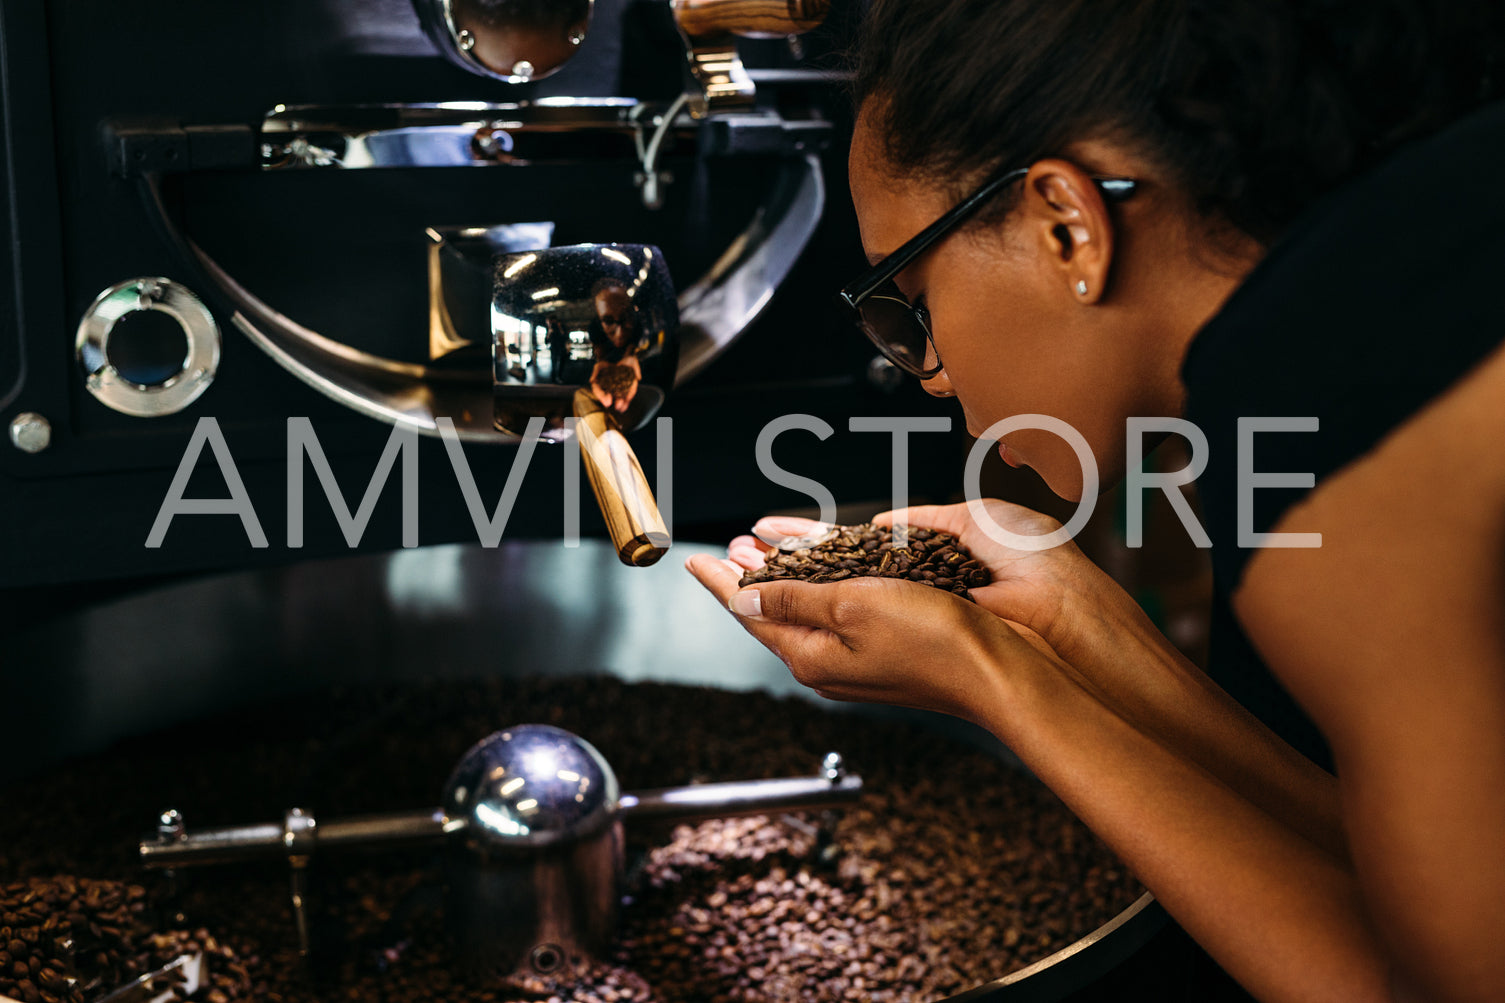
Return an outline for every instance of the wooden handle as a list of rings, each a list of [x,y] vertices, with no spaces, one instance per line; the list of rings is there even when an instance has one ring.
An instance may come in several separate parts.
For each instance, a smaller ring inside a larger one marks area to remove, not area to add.
[[[671,0],[674,13],[681,29],[692,38],[724,33],[754,36],[781,36],[805,32],[820,26],[829,12],[832,0]]]
[[[636,456],[613,416],[604,410],[586,388],[576,391],[574,402],[576,428],[583,464],[621,560],[629,566],[646,567],[657,562],[670,546],[669,534]]]

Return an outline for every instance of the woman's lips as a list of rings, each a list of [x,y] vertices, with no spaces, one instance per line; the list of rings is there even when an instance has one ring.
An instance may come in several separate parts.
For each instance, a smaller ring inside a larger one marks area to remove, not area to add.
[[[998,452],[1002,460],[1011,467],[1017,468],[1023,465],[1022,458],[1015,452],[1009,449],[1007,445],[1000,440],[997,445]],[[969,421],[967,427],[967,433],[974,439],[981,439],[981,434],[974,429]]]

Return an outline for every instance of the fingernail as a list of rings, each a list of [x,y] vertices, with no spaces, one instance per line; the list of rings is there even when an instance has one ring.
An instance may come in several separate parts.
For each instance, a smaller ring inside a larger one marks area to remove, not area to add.
[[[733,594],[729,601],[729,608],[734,614],[747,617],[761,617],[761,601],[759,591],[755,589],[747,589]]]

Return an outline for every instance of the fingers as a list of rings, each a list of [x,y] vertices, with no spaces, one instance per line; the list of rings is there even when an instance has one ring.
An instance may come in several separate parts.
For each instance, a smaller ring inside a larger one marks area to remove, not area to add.
[[[783,516],[769,516],[760,519],[754,524],[752,532],[758,539],[775,541],[785,537],[805,535],[823,524],[808,518]]]
[[[698,553],[686,560],[686,568],[726,607],[741,618],[755,634],[752,624],[807,627],[825,630],[848,629],[857,618],[851,588],[866,585],[865,581],[843,583],[767,582],[743,588],[739,585],[743,569],[730,560],[720,560]]]
[[[686,561],[686,567],[719,602],[734,613],[745,628],[789,666],[823,664],[845,650],[842,642],[829,632],[798,624],[778,622],[764,616],[759,592],[763,587],[739,589],[742,569],[730,561],[717,559],[705,554],[695,554]],[[832,587],[800,583],[780,583],[818,590]],[[805,681],[797,671],[796,678]]]
[[[752,571],[762,567],[766,563],[765,554],[767,546],[751,535],[743,535],[732,540],[728,546],[728,558],[746,570]]]
[[[737,592],[744,569],[729,560],[719,560],[707,554],[693,554],[687,560],[685,566],[697,580],[725,606],[733,594]]]
[[[928,528],[958,536],[971,525],[965,505],[938,506],[934,505],[923,505],[881,513],[874,517],[872,521],[875,525],[890,527],[897,524]]]
[[[1052,517],[1017,504],[996,499],[986,499],[982,501],[983,516],[974,516],[969,504],[915,506],[901,510],[882,513],[874,517],[873,522],[878,525],[890,526],[899,523],[929,528],[952,534],[964,541],[986,546],[985,540],[992,540],[978,523],[978,518],[989,520],[996,526],[1023,536],[1042,536],[1058,530],[1062,524]]]
[[[810,583],[785,581],[761,583],[742,590],[730,599],[730,607],[735,613],[773,623],[793,624],[831,630],[836,626],[837,611],[840,601],[836,590],[826,585],[815,585]]]

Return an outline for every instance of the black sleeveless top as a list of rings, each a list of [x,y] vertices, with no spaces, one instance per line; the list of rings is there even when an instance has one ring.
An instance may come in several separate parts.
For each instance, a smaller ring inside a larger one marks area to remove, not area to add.
[[[1505,339],[1505,103],[1476,112],[1438,135],[1407,147],[1377,168],[1324,199],[1276,245],[1193,342],[1181,372],[1187,389],[1187,416],[1208,438],[1209,463],[1197,482],[1213,547],[1214,591],[1209,674],[1300,750],[1328,766],[1330,757],[1317,729],[1273,678],[1231,612],[1230,599],[1254,550],[1238,546],[1238,418],[1317,418],[1318,432],[1261,432],[1253,437],[1252,468],[1257,473],[1312,473],[1317,483],[1372,449],[1382,438],[1455,383]],[[1252,529],[1267,533],[1306,490],[1271,488],[1252,491]]]

